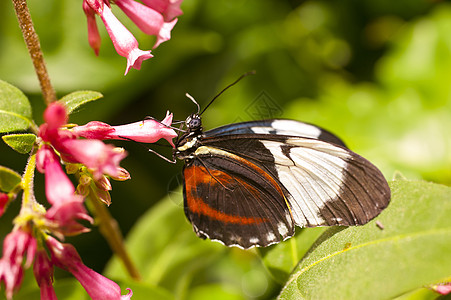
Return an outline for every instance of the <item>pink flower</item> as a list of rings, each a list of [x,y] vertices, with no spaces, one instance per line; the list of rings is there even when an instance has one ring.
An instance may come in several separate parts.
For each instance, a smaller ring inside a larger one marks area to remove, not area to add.
[[[78,220],[84,220],[93,223],[93,219],[88,215],[83,203],[83,197],[75,194],[75,189],[72,183],[61,168],[58,157],[50,146],[44,145],[37,151],[37,168],[41,173],[45,173],[45,189],[48,202],[53,206],[46,212],[46,218],[50,221],[48,226],[56,232],[66,235],[73,235],[89,231],[90,230],[78,222]]]
[[[75,134],[68,130],[58,128],[67,122],[67,115],[64,108],[61,104],[55,103],[49,106],[44,113],[44,119],[47,123],[40,125],[40,135],[43,140],[50,143],[60,154],[62,158],[68,162],[75,163],[80,163],[86,166],[93,174],[95,179],[99,178],[104,174],[116,177],[121,173],[119,163],[126,155],[125,151],[116,149],[111,145],[107,145],[98,140],[77,140]]]
[[[83,1],[83,9],[87,18],[88,32],[88,41],[91,47],[94,51],[96,55],[97,56],[98,56],[100,48],[101,42],[101,40],[97,25],[95,18],[95,12],[89,5],[86,1]]]
[[[72,273],[85,289],[91,298],[100,300],[103,299],[130,299],[132,294],[131,291],[126,296],[121,296],[121,291],[119,286],[114,282],[84,265],[75,248],[69,244],[64,244],[51,237],[48,237],[46,242],[51,254],[51,261],[56,266]]]
[[[118,54],[122,56],[127,58],[127,67],[125,72],[125,76],[132,67],[139,70],[141,66],[143,60],[149,59],[153,56],[150,51],[143,51],[138,48],[138,43],[136,39],[114,15],[111,10],[107,5],[103,5],[102,9],[96,11],[99,15],[103,22]]]
[[[164,20],[167,22],[172,20],[176,17],[183,14],[182,9],[181,11],[180,6],[183,0],[142,0],[143,3],[147,6],[159,12],[164,16]]]
[[[7,205],[9,201],[9,197],[8,194],[0,192],[0,217],[2,216],[6,209]]]
[[[115,2],[118,7],[145,33],[149,35],[157,35],[157,40],[153,48],[155,48],[160,44],[170,39],[171,38],[170,33],[172,29],[175,25],[177,21],[176,19],[170,22],[165,23],[163,15],[157,11],[147,6],[133,0],[116,0]]]
[[[46,123],[42,124],[39,129],[40,133],[39,134],[43,140],[52,144],[59,144],[61,140],[66,139],[73,139],[77,137],[67,130],[60,130],[60,127],[67,123],[68,117],[65,107],[59,103],[51,103],[44,112],[43,116]]]
[[[60,149],[64,150],[62,154],[63,158],[71,162],[78,162],[86,166],[93,174],[94,179],[99,179],[104,173],[116,178],[119,174],[119,162],[126,157],[126,152],[121,148],[115,148],[111,145],[108,145],[98,140],[87,139],[85,140],[77,139],[79,140],[66,140],[61,143]]]
[[[148,119],[141,121],[129,124],[117,126],[111,126],[105,123],[94,121],[82,126],[73,127],[73,132],[80,137],[100,139],[104,140],[108,139],[131,140],[144,143],[153,143],[162,138],[165,139],[174,147],[172,139],[178,135],[176,133],[170,126],[172,122],[172,115],[168,111],[166,117],[160,122],[152,119]]]
[[[127,58],[127,67],[125,73],[126,75],[132,67],[139,70],[143,60],[153,57],[150,51],[143,51],[138,48],[138,43],[135,38],[113,14],[111,10],[109,0],[83,0],[83,8],[87,18],[88,26],[88,37],[90,45],[94,50],[97,56],[100,46],[100,38],[95,20],[94,14],[99,15],[103,22],[118,54]],[[163,42],[171,39],[171,31],[177,21],[176,17],[182,14],[180,7],[182,0],[147,0],[142,4],[134,0],[115,0],[114,3],[118,5],[125,13],[144,33],[158,36],[153,49]]]
[[[34,259],[37,245],[36,239],[28,232],[24,231],[20,228],[14,230],[7,235],[3,242],[3,256],[0,260],[0,283],[4,281],[6,297],[11,300],[13,292],[19,288],[23,278],[23,271],[22,264],[25,254],[26,256],[26,260],[24,266],[25,268],[29,268]]]
[[[57,299],[53,285],[53,265],[50,260],[45,250],[41,249],[36,252],[36,256],[33,268],[35,278],[40,288],[40,293],[41,299],[57,300]]]

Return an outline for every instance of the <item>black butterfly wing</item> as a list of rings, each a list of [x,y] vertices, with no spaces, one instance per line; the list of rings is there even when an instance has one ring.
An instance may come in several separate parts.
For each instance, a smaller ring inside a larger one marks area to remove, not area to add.
[[[269,119],[267,120],[263,120],[243,122],[231,124],[219,127],[205,132],[205,136],[209,137],[213,137],[236,134],[262,134],[281,135],[294,136],[318,139],[327,142],[332,143],[346,147],[346,146],[342,140],[330,132],[320,127],[311,124],[289,119]]]
[[[246,249],[253,246],[265,246],[279,242],[290,237],[294,234],[294,225],[284,193],[278,182],[257,165],[234,154],[212,147],[204,146],[197,149],[195,158],[186,165],[183,172],[184,176],[184,198],[185,214],[199,237],[220,241],[228,246],[237,246]]]
[[[362,225],[377,216],[388,204],[390,200],[390,190],[387,182],[380,171],[366,159],[344,147],[316,139],[264,134],[239,134],[206,138],[202,142],[205,148],[218,149],[239,157],[244,161],[254,164],[275,181],[283,191],[292,217],[295,224],[302,227],[309,227],[329,225]],[[251,180],[252,175],[247,177],[239,171],[232,176],[244,175],[240,179],[244,181]],[[215,156],[211,153],[203,156]],[[229,172],[233,171],[235,167],[231,167]],[[252,198],[246,202],[253,202]],[[263,188],[261,194],[265,193]]]

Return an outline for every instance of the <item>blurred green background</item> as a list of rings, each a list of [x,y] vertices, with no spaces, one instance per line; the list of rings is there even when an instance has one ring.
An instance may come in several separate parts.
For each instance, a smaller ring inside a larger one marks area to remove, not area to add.
[[[104,99],[85,106],[69,120],[74,123],[83,124],[94,119],[117,125],[137,121],[149,116],[162,119],[167,110],[173,112],[176,120],[184,120],[196,107],[184,96],[187,91],[203,106],[223,88],[247,71],[256,70],[256,75],[248,77],[222,95],[203,115],[205,129],[238,121],[278,117],[295,119],[313,123],[332,131],[343,139],[351,149],[372,161],[390,179],[399,172],[408,179],[421,179],[451,185],[451,4],[445,1],[423,0],[348,0],[344,1],[220,0],[213,1],[185,0],[182,5],[183,14],[172,32],[172,39],[153,51],[154,58],[144,62],[141,71],[133,70],[124,78],[126,59],[117,55],[102,24],[98,22],[102,37],[100,56],[96,57],[87,42],[86,20],[79,1],[31,0],[29,5],[52,80],[59,97],[76,90],[97,90],[104,94]],[[139,143],[115,142],[119,146],[125,147],[129,154],[121,165],[131,172],[132,180],[113,183],[111,212],[126,235],[141,215],[167,195],[176,208],[178,218],[183,218],[179,185],[182,164],[172,165],[149,153]],[[214,248],[218,255],[191,273],[211,279],[190,281],[188,298],[201,299],[202,293],[215,293],[236,299],[270,298],[276,294],[279,287],[265,272],[258,259],[249,253],[225,249],[210,242],[197,241],[193,232],[193,243]],[[35,120],[40,124],[44,107],[38,84],[9,0],[0,4],[0,78],[15,85],[25,92],[32,103]],[[112,254],[95,227],[91,233],[69,239],[77,248],[86,264],[101,272]],[[0,164],[22,172],[27,158],[0,144]],[[151,49],[154,39],[141,33],[115,6],[114,12],[139,40],[141,50]],[[17,200],[0,220],[0,235],[4,236],[11,228],[11,221],[20,208]],[[36,179],[38,198],[43,201],[42,176],[38,175]],[[171,157],[170,148],[151,145],[152,149]],[[57,277],[66,277],[66,273],[58,272]],[[168,226],[164,223],[155,226]]]

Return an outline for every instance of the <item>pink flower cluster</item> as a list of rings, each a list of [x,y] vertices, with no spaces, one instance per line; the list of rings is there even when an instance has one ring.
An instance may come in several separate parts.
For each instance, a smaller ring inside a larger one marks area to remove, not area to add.
[[[125,73],[126,75],[131,68],[140,69],[143,60],[149,59],[153,56],[150,50],[144,51],[139,49],[137,40],[113,14],[110,5],[110,0],[83,0],[83,9],[87,17],[88,27],[88,40],[90,45],[98,56],[101,41],[95,18],[96,13],[100,17],[104,24],[118,54],[127,58],[127,67]],[[156,36],[156,42],[154,48],[171,38],[171,31],[177,21],[176,17],[182,14],[180,7],[182,0],[142,0],[142,3],[132,0],[116,0],[112,2],[118,6],[145,34]]]
[[[36,155],[36,167],[38,171],[45,174],[45,188],[46,198],[51,206],[47,211],[36,202],[29,206],[23,206],[20,214],[16,219],[14,230],[4,239],[3,256],[0,260],[0,283],[4,283],[7,298],[11,299],[13,294],[20,286],[23,276],[23,268],[29,268],[34,261],[33,270],[41,292],[41,299],[56,299],[53,283],[53,266],[70,271],[86,290],[92,299],[130,299],[132,292],[122,296],[118,285],[84,265],[73,245],[61,243],[65,236],[76,235],[90,230],[78,221],[93,223],[93,219],[88,213],[84,205],[84,198],[89,193],[83,191],[85,186],[90,185],[101,200],[108,204],[110,203],[108,190],[112,189],[108,177],[119,180],[130,179],[129,173],[118,165],[126,155],[125,151],[104,143],[100,140],[109,139],[121,139],[152,143],[162,138],[173,145],[172,140],[177,134],[171,129],[172,115],[168,113],[163,121],[149,120],[121,126],[113,126],[100,122],[93,122],[70,129],[63,127],[69,119],[64,106],[58,103],[52,103],[44,112],[45,123],[40,126],[40,143]],[[80,184],[76,189],[62,168],[62,163],[79,171]],[[0,212],[2,214],[8,200],[8,195],[0,192]]]

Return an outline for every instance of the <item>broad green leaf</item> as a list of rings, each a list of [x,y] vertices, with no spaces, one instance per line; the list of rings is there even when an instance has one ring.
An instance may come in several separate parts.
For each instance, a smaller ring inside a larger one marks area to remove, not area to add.
[[[276,281],[280,284],[284,284],[295,266],[297,265],[299,261],[318,238],[327,228],[325,227],[319,227],[315,228],[308,228],[297,230],[296,235],[288,241],[265,248],[258,248],[266,267],[274,279]]]
[[[0,133],[25,130],[32,125],[32,119],[31,107],[27,97],[19,89],[4,81],[0,80]]]
[[[2,136],[3,141],[9,146],[16,151],[22,154],[29,153],[31,150],[35,141],[36,141],[36,135],[32,134],[12,134],[8,135]]]
[[[21,176],[16,172],[10,169],[3,166],[0,166],[0,190],[4,192],[9,192],[21,182]]]
[[[95,91],[77,91],[69,94],[63,97],[59,100],[59,102],[64,104],[66,108],[68,114],[74,112],[77,108],[86,103],[97,100],[103,97],[104,96],[100,93]]]
[[[339,231],[335,230],[334,235],[312,249],[297,267],[280,294],[278,299],[387,299],[397,297],[433,283],[443,281],[451,275],[451,198],[451,188],[436,184],[418,181],[394,181],[390,185],[392,192],[392,199],[390,204],[377,219],[385,228],[379,228],[374,220],[361,227],[350,227]]]

